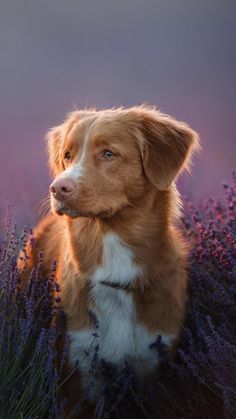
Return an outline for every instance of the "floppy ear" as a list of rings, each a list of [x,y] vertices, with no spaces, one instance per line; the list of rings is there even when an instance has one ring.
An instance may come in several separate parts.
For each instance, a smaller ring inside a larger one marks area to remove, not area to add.
[[[68,113],[64,122],[60,125],[54,127],[50,129],[46,136],[46,139],[48,147],[49,162],[49,166],[53,175],[57,175],[64,170],[63,164],[61,160],[62,149],[63,143],[64,138],[66,137],[68,133],[79,120],[91,115],[96,115],[96,110],[91,108],[91,109],[78,110],[74,111]]]
[[[199,141],[197,133],[190,128],[186,123],[179,122],[167,115],[162,114],[157,111],[151,110],[143,113],[141,128],[144,140],[142,150],[144,170],[147,176],[154,186],[161,190],[167,189],[179,173],[184,169],[189,169],[190,159],[193,152],[199,150]]]
[[[74,124],[78,119],[79,112],[75,111],[68,114],[64,122],[61,124],[50,129],[46,136],[47,145],[49,160],[49,166],[51,171],[54,176],[57,175],[64,170],[63,164],[61,158],[63,142],[64,139]]]
[[[60,173],[63,169],[61,158],[62,136],[62,126],[60,125],[54,127],[50,129],[46,136],[47,145],[49,158],[49,166],[51,171],[53,175],[56,175]]]

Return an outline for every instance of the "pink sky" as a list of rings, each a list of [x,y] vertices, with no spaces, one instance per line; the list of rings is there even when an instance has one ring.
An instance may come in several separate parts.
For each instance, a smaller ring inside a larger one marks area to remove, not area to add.
[[[236,54],[235,50],[236,28],[235,23],[236,3],[206,0],[191,3],[186,0],[150,1],[134,0],[111,2],[107,0],[91,1],[56,0],[33,2],[26,6],[24,0],[5,2],[1,9],[0,22],[0,48],[1,52],[0,75],[1,90],[0,101],[1,122],[0,127],[1,155],[0,178],[0,209],[4,208],[7,202],[13,203],[21,221],[34,220],[37,216],[39,201],[46,195],[49,183],[46,163],[45,144],[43,138],[50,127],[62,121],[65,115],[75,105],[79,106],[94,105],[98,108],[141,103],[145,101],[158,106],[161,110],[189,123],[201,136],[203,149],[202,154],[195,160],[191,176],[183,175],[180,185],[182,190],[187,191],[196,198],[219,192],[222,179],[229,179],[231,170],[236,167],[236,127],[235,123],[236,99]]]

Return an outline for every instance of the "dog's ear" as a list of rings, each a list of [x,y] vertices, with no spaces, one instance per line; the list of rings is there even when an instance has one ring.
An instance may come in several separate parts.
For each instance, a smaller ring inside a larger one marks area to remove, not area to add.
[[[168,188],[172,182],[183,169],[189,169],[192,152],[199,150],[199,139],[197,133],[190,128],[186,123],[179,122],[167,115],[162,114],[155,110],[142,111],[141,128],[143,140],[141,145],[144,171],[151,182],[155,186],[160,190],[164,190]]]
[[[64,126],[60,125],[54,127],[49,130],[46,136],[47,145],[49,158],[49,166],[51,171],[54,176],[58,174],[63,170],[63,166],[61,160],[61,151],[62,143],[63,131],[63,127]]]
[[[62,153],[63,143],[68,133],[73,126],[78,120],[81,112],[77,111],[69,113],[66,117],[65,121],[60,125],[54,127],[49,130],[46,136],[47,145],[49,160],[49,166],[52,173],[55,176],[64,170],[62,159]]]
[[[60,125],[54,127],[49,130],[46,136],[47,145],[49,158],[49,166],[51,171],[54,176],[57,175],[64,170],[61,155],[62,157],[62,152],[63,144],[64,140],[70,131],[76,123],[86,117],[91,116],[95,116],[97,111],[93,108],[89,109],[79,110],[73,111],[68,113],[64,122]]]

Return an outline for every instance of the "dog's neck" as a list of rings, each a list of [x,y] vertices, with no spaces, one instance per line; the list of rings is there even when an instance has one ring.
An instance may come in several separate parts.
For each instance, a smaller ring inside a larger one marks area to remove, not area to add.
[[[166,299],[170,298],[170,294],[175,293],[177,277],[184,281],[185,276],[185,247],[179,235],[177,242],[173,224],[174,210],[178,219],[178,203],[170,209],[170,201],[174,202],[172,190],[164,193],[158,193],[149,199],[143,199],[139,206],[125,209],[118,215],[109,219],[90,218],[66,219],[65,244],[65,264],[60,265],[62,270],[59,276],[64,277],[62,288],[62,299],[65,311],[70,313],[70,327],[78,328],[78,321],[81,327],[88,326],[90,321],[87,315],[87,306],[90,300],[90,292],[98,281],[105,290],[112,290],[110,294],[118,292],[131,293],[140,299],[141,306],[145,300],[144,293],[148,294],[151,290],[158,295],[165,295]],[[81,304],[77,303],[77,295],[81,296]],[[180,292],[175,298],[179,301],[182,295]],[[132,251],[126,253],[127,248]],[[123,257],[124,253],[129,257]],[[159,304],[163,304],[160,299]]]
[[[142,261],[151,266],[157,258],[157,254],[169,245],[170,231],[172,224],[172,217],[170,209],[170,202],[173,201],[173,195],[174,191],[171,189],[163,192],[155,191],[148,194],[139,202],[134,206],[125,208],[113,216],[105,218],[93,217],[79,218],[74,220],[68,219],[67,224],[69,235],[70,250],[72,251],[74,265],[85,273],[93,270],[94,266],[102,264],[103,241],[104,237],[110,233],[115,234],[127,246],[131,249],[137,261],[142,263]],[[178,203],[176,206],[176,214],[178,211]]]

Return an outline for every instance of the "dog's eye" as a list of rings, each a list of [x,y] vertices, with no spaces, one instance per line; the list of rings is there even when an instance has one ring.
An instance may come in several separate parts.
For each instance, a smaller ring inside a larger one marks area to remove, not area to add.
[[[65,152],[64,157],[65,160],[69,161],[71,159],[71,155],[70,152]]]
[[[108,159],[114,157],[114,153],[112,151],[108,150],[104,150],[102,153],[102,157],[106,159]]]

